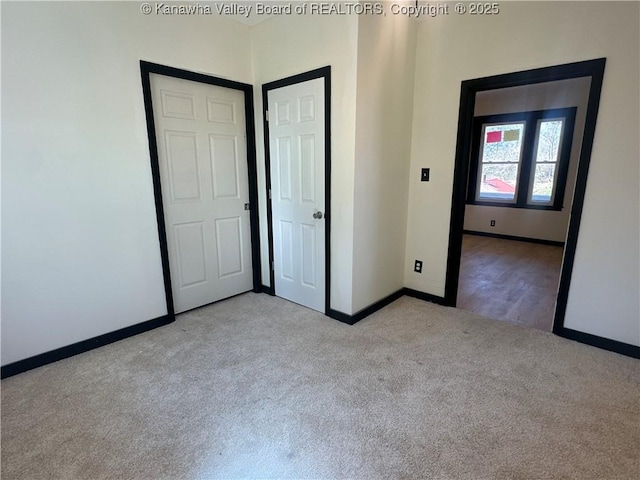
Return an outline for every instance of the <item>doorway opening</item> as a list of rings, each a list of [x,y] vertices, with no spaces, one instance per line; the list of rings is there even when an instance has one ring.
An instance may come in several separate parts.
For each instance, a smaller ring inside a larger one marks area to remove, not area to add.
[[[464,224],[462,254],[457,303],[459,308],[501,320],[551,332],[555,303],[585,121],[591,79],[587,77],[483,91],[476,94],[472,136],[472,144]]]
[[[260,292],[260,261],[253,93],[251,85],[148,62],[140,61],[161,258],[168,315],[173,319],[175,314],[250,290]]]
[[[575,172],[575,184],[573,197],[565,200],[569,212],[555,303],[552,331],[559,335],[576,339],[578,333],[564,327],[564,321],[586,187],[587,178],[606,59],[592,60],[476,79],[462,82],[455,165],[445,293],[445,304],[452,306],[457,306],[465,228],[465,220],[468,228],[471,222],[466,217],[467,207],[476,207],[480,187],[474,190],[468,187],[471,182],[482,182],[486,180],[478,170],[478,165],[472,168],[473,154],[479,147],[474,144],[474,120],[476,116],[476,104],[485,93],[492,94],[505,89],[576,79],[588,79],[589,87],[584,115],[584,125]],[[527,191],[531,183],[524,182],[522,188],[521,196],[514,192],[498,192],[494,196],[511,196],[514,203],[508,210],[524,210],[522,202],[527,203]],[[553,208],[551,198],[544,198],[549,201],[542,210]],[[497,219],[489,218],[489,227],[498,225]],[[497,132],[489,140],[497,140]],[[487,209],[497,207],[479,205]],[[471,190],[476,196],[470,199]],[[486,128],[479,127],[476,119],[475,128]],[[483,129],[483,135],[489,133]],[[472,171],[476,175],[471,179]]]

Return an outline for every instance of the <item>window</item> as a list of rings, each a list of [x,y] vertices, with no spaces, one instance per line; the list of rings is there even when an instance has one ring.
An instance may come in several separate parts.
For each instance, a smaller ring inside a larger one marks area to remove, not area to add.
[[[562,210],[575,118],[576,108],[550,110],[478,117],[474,118],[472,159],[468,187],[467,203],[482,205],[555,210]]]
[[[482,138],[483,138],[480,173],[478,177],[478,186],[476,200],[487,200],[502,201],[506,203],[512,203],[516,201],[516,193],[522,160],[523,142],[525,127],[525,122],[511,123],[485,124],[483,128]]]

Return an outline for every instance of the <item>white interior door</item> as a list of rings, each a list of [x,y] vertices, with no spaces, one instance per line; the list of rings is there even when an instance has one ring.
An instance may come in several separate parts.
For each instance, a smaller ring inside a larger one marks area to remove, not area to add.
[[[244,92],[236,90],[152,73],[150,77],[162,191],[173,296],[176,314],[252,289],[252,272],[250,226],[250,213],[245,207],[249,200]]]
[[[270,165],[275,289],[276,295],[325,313],[325,116],[324,79],[320,78],[268,91]]]

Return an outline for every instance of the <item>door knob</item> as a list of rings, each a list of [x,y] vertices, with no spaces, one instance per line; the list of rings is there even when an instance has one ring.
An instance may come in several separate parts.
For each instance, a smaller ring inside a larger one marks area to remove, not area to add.
[[[323,213],[320,211],[313,213],[313,218],[316,219],[322,219],[323,217]]]

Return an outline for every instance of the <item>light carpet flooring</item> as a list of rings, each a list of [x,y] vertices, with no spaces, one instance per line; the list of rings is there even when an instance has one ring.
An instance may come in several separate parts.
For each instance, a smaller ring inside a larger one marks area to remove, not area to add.
[[[638,479],[640,472],[640,361],[560,338],[549,333],[490,320],[474,314],[403,297],[352,327],[278,298],[249,293],[181,315],[175,323],[2,381],[2,479],[193,479],[240,478],[405,479],[414,478],[495,479]]]

